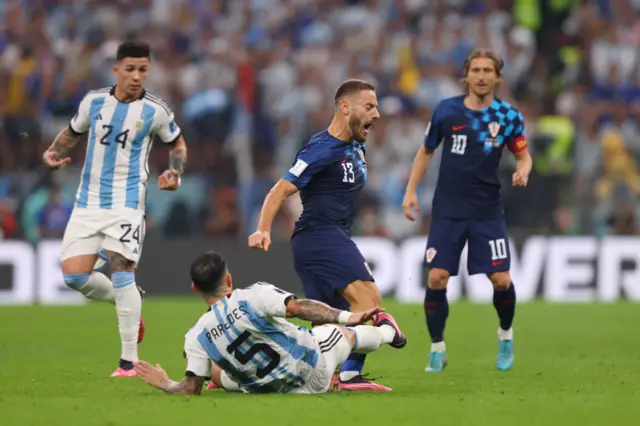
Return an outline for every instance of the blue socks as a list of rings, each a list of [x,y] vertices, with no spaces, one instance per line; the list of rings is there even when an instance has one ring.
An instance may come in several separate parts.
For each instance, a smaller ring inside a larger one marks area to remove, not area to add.
[[[449,312],[448,300],[446,296],[446,289],[438,290],[427,288],[424,304],[424,310],[428,329],[432,343],[436,343],[444,341],[444,331]]]
[[[493,299],[493,303],[499,318],[501,329],[506,331],[511,328],[515,314],[516,295],[513,283],[511,283],[508,289],[503,291],[498,291],[494,289]]]
[[[343,364],[341,368],[340,375],[340,379],[343,381],[347,381],[354,377],[361,375],[362,369],[363,369],[366,357],[366,354],[352,352],[347,359]]]

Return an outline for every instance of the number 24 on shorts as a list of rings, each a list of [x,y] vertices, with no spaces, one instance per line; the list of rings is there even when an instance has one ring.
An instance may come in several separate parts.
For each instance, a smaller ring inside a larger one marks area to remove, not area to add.
[[[120,242],[125,243],[129,243],[134,239],[139,246],[140,243],[140,224],[133,231],[133,227],[130,223],[125,223],[120,226],[123,231],[123,233],[119,240]]]

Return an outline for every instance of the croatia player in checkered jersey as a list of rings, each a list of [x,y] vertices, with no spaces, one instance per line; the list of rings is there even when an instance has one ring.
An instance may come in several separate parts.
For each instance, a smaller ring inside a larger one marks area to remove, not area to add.
[[[444,330],[449,311],[446,290],[449,277],[458,274],[460,257],[465,245],[468,245],[467,267],[469,274],[487,274],[494,287],[493,303],[499,317],[497,369],[508,370],[514,361],[512,324],[515,312],[516,293],[510,275],[510,253],[509,242],[501,204],[498,167],[505,145],[516,157],[517,167],[512,179],[513,186],[526,186],[532,165],[524,133],[524,121],[520,112],[507,103],[495,97],[495,91],[500,82],[503,61],[498,55],[486,49],[476,49],[465,62],[464,86],[469,90],[466,94],[441,101],[434,111],[423,144],[416,155],[403,202],[405,217],[415,221],[414,212],[418,211],[417,188],[438,146],[442,145],[442,155],[439,177],[433,201],[432,220],[424,259],[425,267],[429,269],[424,307],[427,324],[432,342],[427,372],[441,372],[447,365]]]
[[[113,68],[118,82],[114,87],[89,92],[82,101],[68,128],[63,129],[43,156],[44,164],[53,169],[61,168],[71,161],[67,153],[77,145],[82,135],[88,132],[87,151],[74,208],[63,238],[61,258],[65,284],[90,299],[108,302],[115,305],[122,347],[119,364],[112,377],[136,376],[133,364],[138,358],[137,346],[143,338],[145,326],[141,316],[142,292],[135,283],[135,272],[141,253],[145,231],[145,204],[148,187],[148,157],[155,135],[170,148],[170,168],[159,177],[158,186],[161,190],[178,190],[186,159],[186,145],[172,112],[164,102],[143,89],[143,85],[150,69],[150,48],[146,43],[128,42],[120,45],[117,51],[117,62]],[[99,262],[98,251],[107,255],[111,270],[111,279],[93,268]]]

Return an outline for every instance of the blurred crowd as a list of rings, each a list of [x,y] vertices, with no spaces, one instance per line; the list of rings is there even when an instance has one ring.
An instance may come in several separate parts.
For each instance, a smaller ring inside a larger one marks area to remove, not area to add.
[[[415,150],[420,146],[432,109],[443,98],[461,93],[460,77],[465,56],[475,47],[490,47],[505,58],[504,81],[499,95],[522,110],[535,167],[527,190],[510,188],[509,182],[516,163],[507,153],[501,166],[505,212],[512,233],[596,234],[637,234],[640,175],[640,0],[43,0],[0,0],[0,236],[31,240],[61,237],[73,205],[85,148],[84,142],[74,153],[74,166],[52,173],[43,169],[40,156],[73,114],[87,90],[112,85],[115,52],[119,42],[136,39],[149,42],[153,50],[152,68],[146,87],[171,105],[189,146],[189,162],[181,190],[170,194],[151,189],[148,198],[148,229],[176,239],[197,235],[244,237],[254,229],[263,198],[278,178],[289,168],[297,150],[312,135],[327,126],[333,113],[333,93],[339,82],[354,76],[377,84],[382,119],[372,131],[368,143],[369,178],[353,233],[401,238],[426,231],[438,169],[436,160],[420,190],[423,220],[415,224],[403,219],[400,205]],[[286,203],[274,229],[275,238],[288,238],[301,209],[296,195]],[[156,143],[149,160],[153,178],[167,166],[167,149]]]

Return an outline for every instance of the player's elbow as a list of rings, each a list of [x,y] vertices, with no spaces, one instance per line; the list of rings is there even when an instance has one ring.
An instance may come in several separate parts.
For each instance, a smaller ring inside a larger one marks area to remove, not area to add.
[[[286,317],[289,318],[297,318],[300,313],[300,307],[295,298],[291,298],[291,299],[287,301],[286,308]]]
[[[186,142],[183,136],[181,134],[176,141],[172,144],[171,145],[171,150],[186,149],[187,147]]]
[[[279,198],[283,200],[294,194],[299,189],[295,185],[285,179],[281,178],[274,186],[272,190],[272,193]]]
[[[434,155],[436,149],[432,147],[429,147],[424,144],[422,144],[416,155],[416,157],[418,157],[424,160],[426,160]]]

